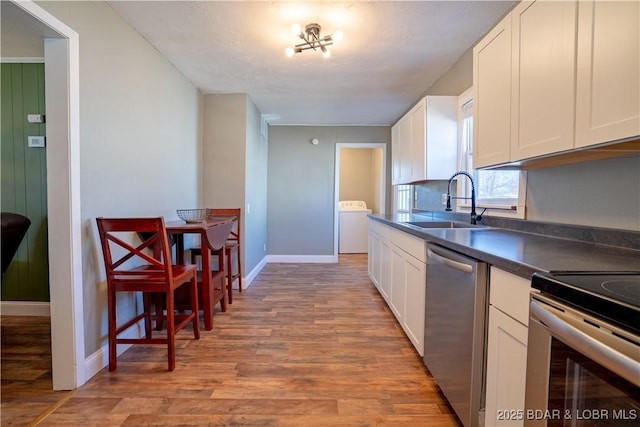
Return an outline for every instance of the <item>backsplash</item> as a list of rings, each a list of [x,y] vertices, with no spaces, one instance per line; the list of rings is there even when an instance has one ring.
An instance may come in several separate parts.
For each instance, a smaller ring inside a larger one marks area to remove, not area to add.
[[[444,211],[445,207],[442,203],[442,194],[447,194],[448,180],[435,180],[414,185],[415,195],[414,208],[416,209],[430,211]],[[451,186],[451,195],[456,196],[456,182],[454,181]]]

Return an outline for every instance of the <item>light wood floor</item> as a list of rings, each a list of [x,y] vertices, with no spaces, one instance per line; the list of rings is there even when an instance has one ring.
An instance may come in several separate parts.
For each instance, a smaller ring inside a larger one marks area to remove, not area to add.
[[[248,290],[234,294],[234,302],[227,313],[215,313],[213,331],[204,331],[198,342],[187,329],[179,334],[176,369],[173,373],[166,372],[166,347],[135,345],[118,359],[118,369],[110,374],[105,368],[77,391],[51,392],[50,355],[42,352],[49,344],[41,328],[35,326],[32,318],[22,318],[23,324],[2,316],[2,425],[83,426],[355,426],[461,426],[437,386],[368,277],[366,271],[366,255],[344,255],[338,264],[267,264]]]

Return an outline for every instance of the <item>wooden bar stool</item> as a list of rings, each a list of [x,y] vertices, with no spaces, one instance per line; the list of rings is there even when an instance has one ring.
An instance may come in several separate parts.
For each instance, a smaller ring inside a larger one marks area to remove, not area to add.
[[[219,270],[225,270],[227,281],[228,302],[232,304],[232,286],[235,280],[238,279],[238,284],[239,292],[242,292],[242,279],[241,256],[241,208],[214,208],[209,210],[209,215],[213,217],[235,217],[236,221],[223,248],[216,250],[212,250],[212,255],[218,256]],[[193,248],[191,251],[191,261],[194,265],[197,256],[201,256],[201,252],[199,248]],[[233,270],[233,258],[234,252],[236,261],[236,271]],[[224,254],[220,253],[224,249]],[[222,266],[226,260],[226,265]]]
[[[172,265],[165,223],[162,217],[157,218],[120,218],[114,219],[96,218],[107,276],[108,312],[109,370],[114,371],[117,365],[117,344],[166,344],[168,349],[168,370],[172,372],[175,368],[175,334],[191,322],[195,340],[200,338],[198,318],[198,297],[195,266]],[[117,292],[141,292],[143,297],[143,312],[118,325],[116,314]],[[186,314],[175,314],[174,291],[187,283],[190,293],[190,312]],[[119,334],[144,319],[145,336],[141,338],[118,338]],[[166,337],[153,338],[151,320],[166,321]],[[154,298],[156,302],[164,300],[166,315],[159,310],[152,311],[151,302],[153,295],[160,298]],[[131,243],[140,236],[144,236],[141,243]]]

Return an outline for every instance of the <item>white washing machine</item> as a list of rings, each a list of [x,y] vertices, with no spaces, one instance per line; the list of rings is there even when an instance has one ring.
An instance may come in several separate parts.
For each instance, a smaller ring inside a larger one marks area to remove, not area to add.
[[[339,253],[368,253],[368,222],[367,215],[371,213],[371,209],[367,209],[366,201],[339,201]]]

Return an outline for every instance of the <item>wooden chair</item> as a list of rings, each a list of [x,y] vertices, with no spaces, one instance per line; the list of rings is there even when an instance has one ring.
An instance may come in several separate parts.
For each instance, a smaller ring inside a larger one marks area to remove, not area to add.
[[[199,339],[198,304],[196,273],[194,266],[172,265],[170,248],[163,218],[120,218],[116,219],[96,218],[107,276],[108,310],[109,370],[116,370],[116,344],[166,344],[168,348],[168,371],[175,370],[175,334],[191,322],[195,339]],[[143,300],[143,312],[118,326],[116,315],[117,292],[142,292]],[[190,289],[190,312],[186,314],[176,314],[174,304],[174,291],[186,283]],[[144,318],[145,338],[118,338],[118,335],[137,323]],[[166,320],[167,326],[166,337],[152,338],[151,320]],[[155,302],[165,300],[166,316],[160,309],[152,313],[151,304],[152,295],[158,297]],[[141,237],[142,243],[135,246],[130,241]]]
[[[220,264],[225,257],[226,259],[226,265],[224,269],[226,273],[227,281],[228,302],[232,304],[232,286],[234,281],[238,278],[238,284],[239,292],[242,292],[242,279],[241,256],[241,208],[215,208],[209,210],[209,216],[235,216],[237,219],[224,247],[225,255],[223,258],[220,252],[222,248],[217,251],[212,251],[212,255],[218,255],[219,270],[224,270]],[[195,265],[195,258],[202,255],[199,248],[195,248],[191,250],[191,262]],[[233,255],[235,252],[237,263],[237,270],[233,273]]]

